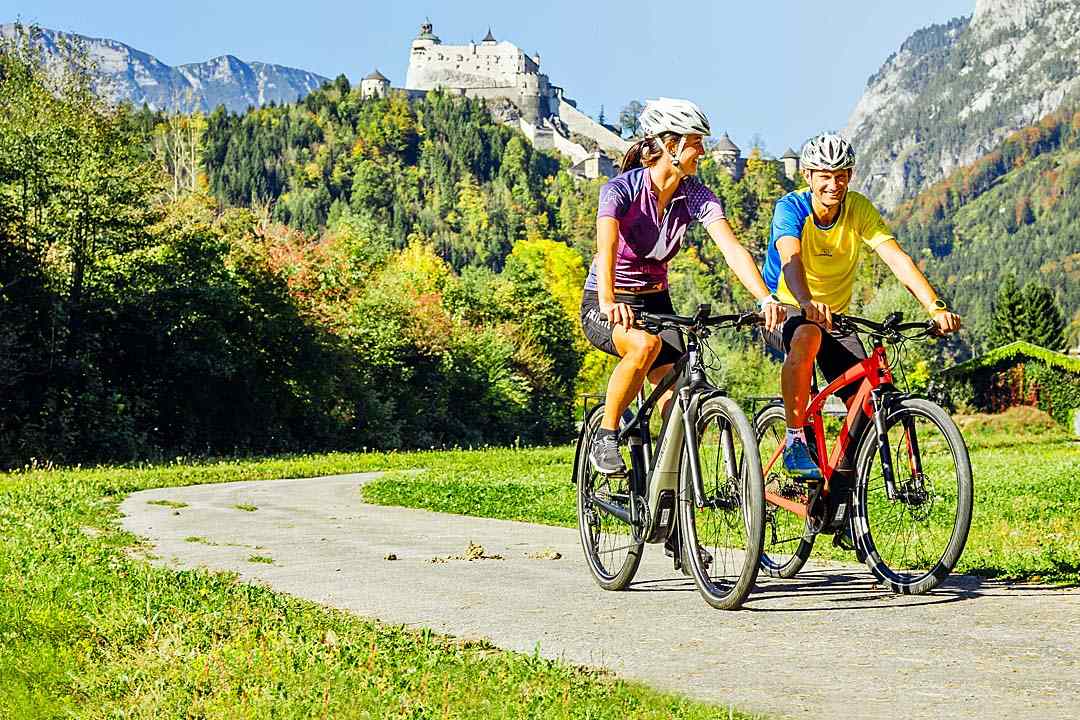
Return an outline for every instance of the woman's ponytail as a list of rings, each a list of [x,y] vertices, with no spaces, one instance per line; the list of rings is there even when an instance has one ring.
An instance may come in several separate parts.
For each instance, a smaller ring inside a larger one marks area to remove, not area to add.
[[[624,173],[629,170],[641,167],[650,167],[656,163],[664,153],[664,147],[669,146],[677,142],[680,136],[670,132],[664,132],[658,137],[652,136],[644,138],[636,142],[628,149],[623,158],[620,172]]]
[[[628,171],[642,166],[642,155],[646,146],[650,143],[650,139],[644,138],[631,145],[624,155],[620,172],[624,173]]]

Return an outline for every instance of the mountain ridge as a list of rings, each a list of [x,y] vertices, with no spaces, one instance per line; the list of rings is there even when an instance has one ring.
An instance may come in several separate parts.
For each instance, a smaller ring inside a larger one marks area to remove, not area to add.
[[[888,211],[956,169],[969,164],[991,151],[1011,133],[1034,123],[1059,107],[1069,94],[1080,90],[1080,8],[1071,0],[977,0],[973,15],[916,30],[868,81],[866,91],[853,109],[844,132],[853,141],[863,159],[857,179],[858,188]]]
[[[169,66],[148,53],[116,40],[9,23],[0,25],[0,39],[10,42],[16,39],[21,29],[30,33],[34,44],[50,64],[63,62],[64,46],[72,44],[82,45],[98,73],[99,91],[111,103],[129,102],[136,106],[146,105],[153,110],[188,113],[196,111],[208,112],[221,105],[234,112],[241,112],[252,106],[296,101],[331,80],[305,70],[269,63],[242,60],[231,54],[220,55],[203,62]]]

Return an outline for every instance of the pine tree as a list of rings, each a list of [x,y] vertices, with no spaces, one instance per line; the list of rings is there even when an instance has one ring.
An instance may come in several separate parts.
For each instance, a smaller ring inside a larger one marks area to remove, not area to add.
[[[1066,343],[1064,333],[1065,324],[1062,313],[1051,290],[1033,281],[1026,284],[1021,292],[1024,310],[1021,339],[1051,350],[1062,350]]]
[[[989,340],[989,347],[996,348],[1022,338],[1020,331],[1025,315],[1023,298],[1020,290],[1017,286],[1015,276],[1010,273],[1004,279],[998,291],[995,301]]]

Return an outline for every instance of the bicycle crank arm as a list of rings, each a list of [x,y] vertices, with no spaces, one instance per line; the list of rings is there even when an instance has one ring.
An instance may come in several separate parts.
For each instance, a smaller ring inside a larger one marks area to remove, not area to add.
[[[619,505],[599,498],[595,496],[592,499],[593,505],[608,514],[630,525],[633,524],[629,510]]]

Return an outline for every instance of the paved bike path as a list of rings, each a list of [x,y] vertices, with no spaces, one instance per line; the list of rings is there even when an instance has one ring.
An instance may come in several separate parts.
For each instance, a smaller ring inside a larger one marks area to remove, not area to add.
[[[955,578],[925,597],[899,597],[875,587],[865,567],[810,566],[791,582],[762,579],[742,612],[710,610],[689,580],[674,572],[658,546],[649,546],[631,591],[607,593],[594,584],[584,564],[576,530],[363,504],[358,488],[377,473],[308,479],[234,483],[152,490],[132,494],[121,506],[124,528],[151,541],[160,560],[172,566],[238,571],[243,580],[269,583],[273,588],[389,623],[425,627],[458,637],[484,637],[503,648],[561,658],[576,664],[607,667],[622,676],[673,692],[782,718],[1080,718],[1080,592]],[[464,556],[470,542],[503,559],[431,561],[436,557]],[[148,503],[156,499],[187,503],[182,509]],[[252,554],[273,558],[272,564],[249,562]],[[562,559],[543,559],[553,549]]]

